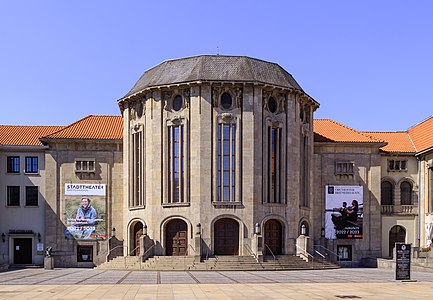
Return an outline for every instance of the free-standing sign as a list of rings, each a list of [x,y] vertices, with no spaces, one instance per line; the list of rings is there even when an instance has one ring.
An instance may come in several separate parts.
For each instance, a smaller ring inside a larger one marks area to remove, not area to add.
[[[359,239],[363,238],[363,186],[356,186],[342,185],[344,186],[325,185],[325,192],[326,207],[325,218],[325,237],[328,239]]]
[[[410,280],[410,274],[411,254],[411,244],[396,243],[396,280]]]

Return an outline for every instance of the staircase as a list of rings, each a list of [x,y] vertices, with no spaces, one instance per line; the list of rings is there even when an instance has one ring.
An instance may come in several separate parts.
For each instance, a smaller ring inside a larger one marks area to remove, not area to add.
[[[277,255],[275,261],[272,256],[265,256],[263,264],[266,270],[295,270],[318,269],[330,269],[341,268],[337,265],[320,259],[311,260],[307,262],[299,256],[289,255]]]
[[[144,262],[140,262],[137,256],[117,257],[96,267],[97,269],[126,270],[146,270],[165,271],[176,270],[180,271],[185,270],[200,270],[204,271],[209,270],[217,271],[264,270],[295,270],[318,269],[327,269],[338,268],[340,266],[319,260],[307,262],[298,256],[288,255],[278,255],[275,260],[271,257],[265,257],[263,262],[258,262],[253,256],[217,256],[211,257],[206,260],[196,263],[193,256],[157,256],[150,258]]]

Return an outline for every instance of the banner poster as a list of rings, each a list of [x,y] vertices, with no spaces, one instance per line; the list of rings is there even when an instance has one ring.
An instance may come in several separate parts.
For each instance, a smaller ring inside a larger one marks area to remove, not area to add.
[[[64,223],[66,227],[65,234],[65,239],[88,240],[106,239],[106,184],[76,184],[70,183],[65,185],[65,196],[64,200],[65,210],[65,215]]]
[[[363,186],[350,186],[346,185],[342,186],[326,185],[325,188],[325,199],[326,203],[325,216],[325,238],[330,239],[363,239]]]

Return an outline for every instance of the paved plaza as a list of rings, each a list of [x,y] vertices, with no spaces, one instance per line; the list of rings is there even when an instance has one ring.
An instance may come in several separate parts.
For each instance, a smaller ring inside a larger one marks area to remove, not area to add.
[[[403,299],[420,299],[430,297],[433,293],[433,273],[412,272],[410,282],[395,281],[394,271],[379,269],[347,269],[292,271],[223,271],[219,272],[195,271],[190,272],[144,271],[119,271],[71,268],[50,270],[38,269],[26,269],[5,271],[0,273],[0,299],[162,299]]]

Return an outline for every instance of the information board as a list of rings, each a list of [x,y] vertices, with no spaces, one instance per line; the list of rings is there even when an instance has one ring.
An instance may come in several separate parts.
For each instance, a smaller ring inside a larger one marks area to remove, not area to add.
[[[411,255],[411,245],[409,244],[400,243],[396,243],[396,280],[410,280],[410,275]]]

